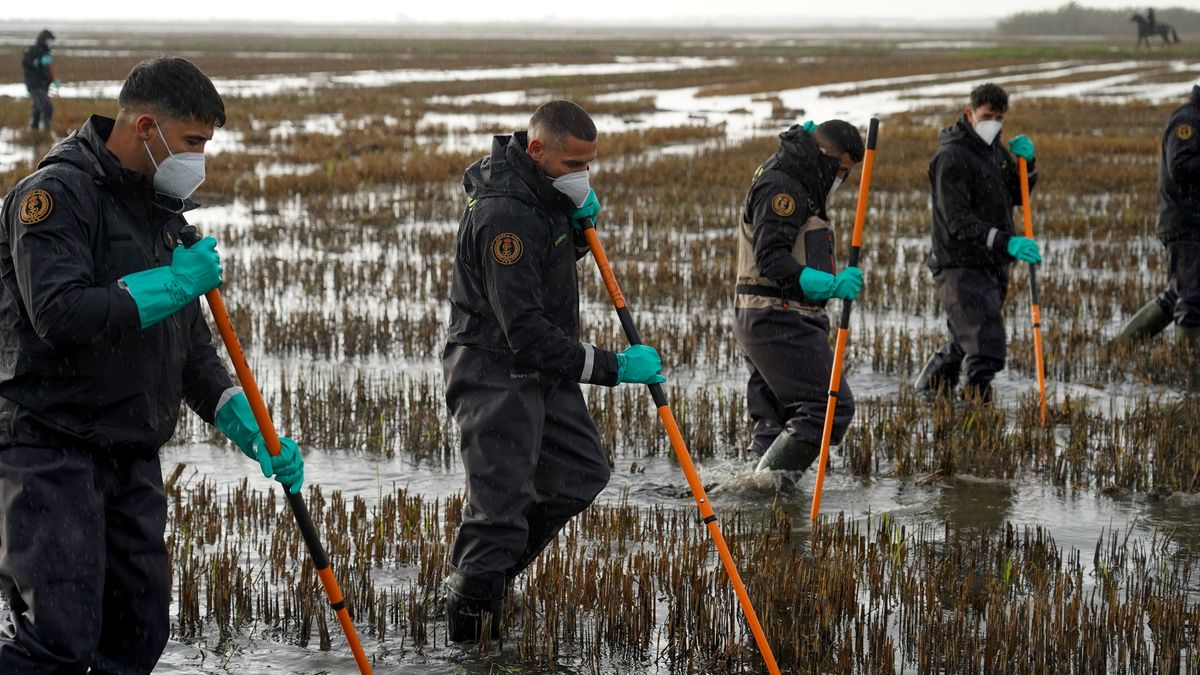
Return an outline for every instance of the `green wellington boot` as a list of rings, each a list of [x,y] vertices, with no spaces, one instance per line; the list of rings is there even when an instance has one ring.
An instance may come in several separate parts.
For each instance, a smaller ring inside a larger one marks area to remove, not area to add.
[[[1157,301],[1152,300],[1146,304],[1132,317],[1127,321],[1113,341],[1117,344],[1129,344],[1156,336],[1172,323],[1173,317],[1159,305]]]

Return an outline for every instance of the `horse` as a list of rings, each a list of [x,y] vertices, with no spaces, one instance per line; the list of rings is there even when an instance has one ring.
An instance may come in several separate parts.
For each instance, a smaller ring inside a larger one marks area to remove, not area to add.
[[[1146,43],[1147,48],[1151,48],[1150,37],[1157,35],[1163,39],[1164,43],[1169,47],[1172,43],[1172,37],[1175,44],[1180,42],[1176,30],[1169,24],[1156,22],[1153,24],[1146,18],[1139,14],[1135,13],[1129,21],[1138,23],[1138,39],[1136,47],[1140,47],[1143,41]]]

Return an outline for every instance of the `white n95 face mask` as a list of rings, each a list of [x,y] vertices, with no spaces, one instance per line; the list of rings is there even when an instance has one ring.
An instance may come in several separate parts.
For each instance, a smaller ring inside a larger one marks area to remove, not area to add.
[[[172,153],[156,120],[155,123],[170,157],[160,163],[156,162],[145,140],[143,143],[152,162],[157,167],[153,182],[154,189],[161,194],[186,200],[205,181],[205,158],[203,153],[190,152],[184,153]]]
[[[567,195],[577,207],[582,206],[590,191],[589,172],[586,170],[565,174],[553,180],[552,184],[554,188]]]
[[[991,145],[999,134],[1002,128],[1002,122],[993,120],[984,120],[975,125],[974,129],[977,134],[987,145]]]

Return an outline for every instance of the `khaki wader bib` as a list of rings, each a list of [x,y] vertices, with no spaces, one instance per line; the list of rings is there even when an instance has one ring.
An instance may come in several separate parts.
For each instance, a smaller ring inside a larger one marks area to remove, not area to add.
[[[743,219],[739,229],[735,309],[781,309],[824,314],[824,308],[806,300],[786,298],[778,285],[772,280],[760,275],[755,258],[751,225]],[[833,228],[828,222],[814,215],[808,218],[796,238],[792,251],[792,257],[803,265],[830,272],[836,269],[833,253]]]

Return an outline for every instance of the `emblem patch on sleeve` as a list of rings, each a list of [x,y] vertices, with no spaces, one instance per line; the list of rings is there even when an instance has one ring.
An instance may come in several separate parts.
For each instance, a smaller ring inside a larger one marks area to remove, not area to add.
[[[1180,140],[1185,141],[1192,139],[1195,133],[1193,126],[1187,123],[1182,123],[1177,128],[1176,134]]]
[[[786,193],[778,193],[772,198],[771,205],[773,212],[780,217],[786,217],[792,215],[796,209],[796,201],[792,196]]]
[[[22,224],[31,225],[39,223],[46,219],[53,212],[53,200],[50,194],[44,190],[36,189],[26,195],[19,206],[19,219]]]
[[[511,265],[517,262],[521,258],[523,251],[523,245],[521,239],[515,234],[506,232],[499,235],[493,240],[491,247],[492,254],[496,261],[503,265]]]

